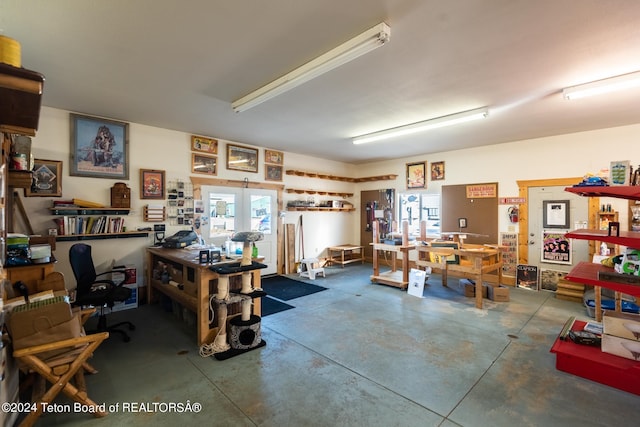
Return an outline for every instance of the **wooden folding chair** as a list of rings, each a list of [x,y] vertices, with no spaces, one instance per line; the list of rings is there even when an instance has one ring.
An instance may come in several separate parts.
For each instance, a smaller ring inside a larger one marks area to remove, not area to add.
[[[92,413],[96,417],[103,417],[108,414],[100,410],[99,406],[88,397],[84,377],[85,372],[94,373],[98,372],[86,361],[109,335],[108,331],[85,336],[77,337],[20,349],[14,351],[13,356],[24,369],[37,373],[42,379],[51,383],[51,387],[44,393],[44,383],[41,388],[35,384],[32,402],[37,404],[35,409],[21,422],[20,426],[32,426],[41,415],[45,406],[52,403],[61,390],[71,399],[82,404],[95,409]],[[41,355],[63,349],[69,349],[65,353],[57,355],[53,358],[45,359]],[[91,313],[93,309],[81,312],[81,322],[83,323]],[[70,382],[75,378],[75,385]]]

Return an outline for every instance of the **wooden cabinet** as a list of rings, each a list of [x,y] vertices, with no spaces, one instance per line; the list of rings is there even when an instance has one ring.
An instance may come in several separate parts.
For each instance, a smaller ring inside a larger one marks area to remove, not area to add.
[[[614,223],[618,223],[618,212],[609,210],[600,210],[597,215],[597,225],[599,230],[608,231],[610,224]],[[612,244],[605,242],[605,243],[609,249],[609,253],[613,255],[617,254],[619,250],[618,245]],[[596,252],[600,251],[600,244],[603,243],[599,241],[595,241],[594,247]]]

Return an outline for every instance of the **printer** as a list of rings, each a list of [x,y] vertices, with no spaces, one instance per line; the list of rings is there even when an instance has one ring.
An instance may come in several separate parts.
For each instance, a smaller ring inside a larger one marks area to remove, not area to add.
[[[172,236],[165,238],[162,244],[163,248],[183,248],[192,244],[198,241],[198,236],[194,231],[190,230],[181,230]]]

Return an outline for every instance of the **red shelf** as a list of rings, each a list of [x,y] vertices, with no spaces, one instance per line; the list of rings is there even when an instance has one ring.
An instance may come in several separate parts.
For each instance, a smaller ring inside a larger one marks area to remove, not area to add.
[[[603,352],[597,347],[576,344],[569,340],[561,340],[558,337],[549,352],[556,354],[556,369],[635,394],[640,395],[640,362],[635,361]],[[584,328],[585,322],[576,320],[571,330],[580,330]]]
[[[580,186],[578,187],[566,187],[565,191],[588,197],[607,197],[620,198],[632,200],[640,200],[640,186]]]
[[[640,246],[640,233],[631,231],[620,231],[618,236],[609,236],[607,230],[579,229],[578,230],[574,230],[565,234],[565,237],[582,240],[592,240],[603,241],[608,243],[622,245],[633,248]]]
[[[613,272],[613,269],[597,263],[581,262],[576,266],[574,267],[566,277],[567,280],[588,285],[598,286],[629,294],[629,295],[640,296],[640,286],[631,285],[620,283],[605,281],[598,279],[598,272],[600,271]]]

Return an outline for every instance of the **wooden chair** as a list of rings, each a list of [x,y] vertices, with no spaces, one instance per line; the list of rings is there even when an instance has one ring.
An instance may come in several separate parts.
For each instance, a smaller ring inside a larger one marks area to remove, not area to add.
[[[61,391],[74,401],[95,409],[92,413],[96,417],[103,417],[107,415],[97,404],[88,397],[84,377],[85,372],[92,373],[97,372],[87,361],[102,342],[109,337],[108,331],[94,334],[72,338],[25,348],[14,350],[13,355],[23,370],[36,373],[39,377],[33,387],[32,402],[37,404],[34,411],[30,412],[25,419],[21,422],[20,426],[33,426],[42,413],[44,406],[52,403],[55,398]],[[54,351],[67,349],[67,351],[52,358],[46,360],[42,355]],[[82,324],[96,309],[90,309],[81,311],[80,318]],[[51,384],[50,388],[45,392],[46,381]],[[70,383],[73,378],[75,384]]]

